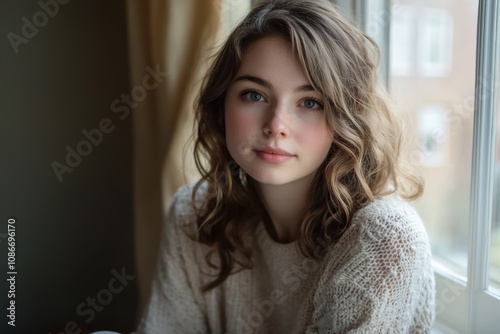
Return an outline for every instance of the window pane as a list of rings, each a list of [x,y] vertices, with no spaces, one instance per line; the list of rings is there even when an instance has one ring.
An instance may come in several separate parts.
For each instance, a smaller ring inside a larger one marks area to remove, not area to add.
[[[390,90],[399,106],[407,113],[415,135],[412,141],[409,153],[411,161],[420,168],[426,183],[424,195],[414,203],[425,223],[430,236],[434,256],[455,272],[465,277],[467,265],[467,249],[469,213],[474,101],[476,32],[478,0],[465,0],[438,2],[431,0],[425,0],[417,2],[410,0],[393,1],[391,29],[391,65]]]
[[[492,229],[491,237],[490,262],[490,282],[491,286],[497,289],[500,289],[500,103],[499,101],[497,111],[496,139],[495,150],[495,154],[493,195]],[[499,97],[500,93],[499,87],[497,81],[497,86],[489,90],[493,93],[496,91]]]

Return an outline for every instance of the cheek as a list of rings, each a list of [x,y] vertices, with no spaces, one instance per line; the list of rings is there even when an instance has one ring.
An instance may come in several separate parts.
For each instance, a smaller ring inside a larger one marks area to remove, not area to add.
[[[331,147],[333,141],[333,137],[326,128],[320,128],[310,132],[305,133],[301,139],[306,144],[302,147],[307,150],[308,154],[308,158],[311,164],[317,166],[323,162],[327,157],[329,151]]]
[[[318,152],[328,151],[333,141],[333,137],[327,128],[326,124],[320,124],[316,125],[312,125],[307,127],[303,127],[300,132],[300,137],[299,141],[305,145],[309,150],[320,153]]]
[[[226,123],[226,133],[230,134],[232,136],[236,136],[241,133],[245,131],[245,126],[246,122],[245,118],[235,112],[231,110],[227,110],[226,113]]]
[[[229,148],[234,150],[242,145],[242,143],[246,143],[250,138],[255,130],[256,125],[256,121],[251,117],[247,115],[236,105],[230,103],[226,103],[225,116],[226,143]]]
[[[230,134],[237,137],[250,132],[254,131],[257,125],[256,113],[251,110],[247,107],[233,100],[228,100],[225,105],[225,115],[226,133]]]

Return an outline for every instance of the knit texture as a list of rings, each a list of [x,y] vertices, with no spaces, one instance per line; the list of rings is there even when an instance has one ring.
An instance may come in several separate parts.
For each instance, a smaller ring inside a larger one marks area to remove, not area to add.
[[[139,325],[138,333],[154,334],[159,333],[308,333],[429,333],[434,319],[434,280],[429,243],[425,228],[413,207],[395,195],[380,198],[356,211],[349,227],[338,242],[327,246],[318,239],[318,250],[326,246],[326,256],[311,259],[302,255],[296,242],[281,244],[270,238],[263,223],[259,221],[255,233],[248,237],[253,249],[253,268],[232,273],[223,284],[202,295],[198,287],[212,280],[217,271],[207,265],[205,257],[208,248],[190,239],[185,232],[196,230],[196,220],[191,199],[192,184],[180,188],[175,195],[163,229],[158,261],[149,303]],[[206,186],[199,191],[206,192]]]

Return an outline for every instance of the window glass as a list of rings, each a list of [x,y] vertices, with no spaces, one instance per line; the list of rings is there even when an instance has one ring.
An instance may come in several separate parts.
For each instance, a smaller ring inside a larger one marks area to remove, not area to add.
[[[408,120],[415,136],[411,141],[408,154],[411,162],[419,168],[426,182],[424,195],[414,203],[425,223],[431,240],[432,250],[435,258],[460,275],[465,277],[467,268],[467,251],[470,205],[470,191],[474,101],[476,33],[478,0],[437,1],[429,0],[416,1],[408,0],[392,1],[390,80],[390,91],[400,108],[408,114]]]

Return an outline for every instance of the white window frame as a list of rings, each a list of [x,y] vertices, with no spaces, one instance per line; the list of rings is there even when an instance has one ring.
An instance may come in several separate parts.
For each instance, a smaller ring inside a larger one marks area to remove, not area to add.
[[[500,295],[489,289],[488,260],[491,244],[490,240],[492,216],[493,194],[493,174],[497,108],[497,90],[490,87],[497,87],[499,67],[500,5],[498,0],[479,0],[476,57],[475,102],[471,191],[471,208],[467,278],[459,275],[437,259],[433,262],[436,281],[436,327],[433,333],[497,333],[500,325]],[[378,6],[377,11],[383,10],[387,14],[391,13],[390,0],[337,0],[332,1],[348,11],[348,15],[356,18],[369,34],[371,29],[366,29],[369,22],[369,10],[373,11],[374,6]],[[380,46],[382,59],[382,81],[387,85],[388,81],[389,47],[389,22],[384,22],[378,36],[372,36]]]
[[[500,303],[500,296],[493,293],[489,288],[488,262],[491,243],[491,233],[494,174],[494,156],[496,133],[496,119],[498,107],[497,90],[489,89],[497,86],[499,69],[500,45],[500,6],[497,0],[480,0],[479,4],[476,58],[476,71],[473,152],[471,199],[471,214],[469,243],[468,272],[468,296],[467,333],[493,333],[498,331]]]

